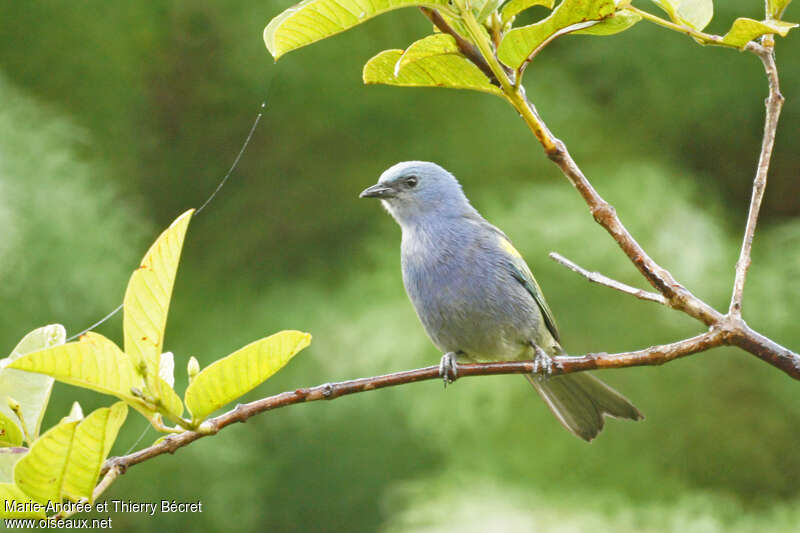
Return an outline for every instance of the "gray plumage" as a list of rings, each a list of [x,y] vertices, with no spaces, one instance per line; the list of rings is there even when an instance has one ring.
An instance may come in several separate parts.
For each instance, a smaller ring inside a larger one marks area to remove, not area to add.
[[[434,163],[411,161],[396,164],[382,174],[377,184],[362,192],[361,197],[377,197],[402,228],[401,262],[404,285],[425,330],[437,348],[446,353],[451,352],[468,361],[529,360],[535,358],[534,343],[550,356],[563,354],[555,322],[538,285],[524,260],[505,234],[485,220],[471,205],[454,176]],[[587,372],[546,378],[526,376],[562,424],[576,435],[588,441],[597,435],[603,426],[603,415],[638,420],[643,416],[628,400]]]

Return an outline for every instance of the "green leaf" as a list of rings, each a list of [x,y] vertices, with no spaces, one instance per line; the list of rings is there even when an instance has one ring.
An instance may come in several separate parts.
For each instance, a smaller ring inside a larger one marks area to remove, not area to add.
[[[432,0],[428,1],[408,0],[306,0],[286,10],[271,20],[265,29],[263,35],[266,46],[276,60],[288,52],[342,32],[385,12],[404,7],[421,6],[433,9],[440,9],[447,6],[447,0]]]
[[[14,468],[14,479],[17,486],[29,496],[40,503],[59,502],[66,498],[77,501],[84,497],[90,500],[103,462],[109,453],[127,413],[127,406],[121,401],[109,408],[102,408],[95,411],[81,421],[67,419],[49,430],[36,441],[28,453],[17,462]]]
[[[53,324],[36,329],[25,335],[8,357],[0,361],[0,445],[18,446],[22,441],[22,429],[17,423],[17,417],[7,405],[6,398],[11,396],[20,404],[28,435],[34,440],[38,437],[42,421],[54,382],[51,377],[10,369],[9,364],[26,354],[54,346],[63,345],[66,337],[66,331],[61,324]]]
[[[448,34],[438,33],[430,35],[413,43],[406,49],[401,58],[397,62],[395,66],[395,74],[407,65],[426,58],[437,56],[454,54],[461,55],[454,37]]]
[[[728,44],[741,48],[745,47],[747,43],[765,34],[776,34],[785,37],[791,29],[797,27],[799,24],[785,22],[778,20],[757,21],[752,19],[744,18],[738,18],[734,22],[730,30],[723,37],[722,42]]]
[[[254,342],[206,367],[194,378],[185,393],[185,402],[195,421],[200,421],[215,410],[245,394],[266,380],[280,369],[297,353],[310,344],[311,334],[290,330],[280,332]]]
[[[8,447],[4,448],[0,448],[0,483],[13,483],[13,469],[17,462],[28,452],[28,448],[20,447]]]
[[[100,334],[89,332],[82,336],[79,341],[58,346],[24,356],[12,363],[11,368],[49,375],[61,382],[93,390],[114,396],[125,401],[148,417],[151,413],[139,398],[130,392],[134,388],[141,390],[144,385],[143,379],[135,370],[128,356],[124,353],[111,341]]]
[[[127,415],[127,405],[122,402],[118,402],[109,408],[101,408],[96,410],[79,423],[74,433],[73,444],[67,461],[62,490],[62,496],[74,501],[78,501],[83,498],[93,501],[92,494],[97,483],[101,467],[117,437],[120,428],[124,422]]]
[[[791,0],[767,0],[767,6],[770,19],[778,19],[782,18],[784,12]]]
[[[706,27],[713,17],[713,0],[653,0],[653,2],[666,12],[673,21],[679,24],[684,24],[696,30],[702,30]]]
[[[498,58],[508,66],[514,69],[520,68],[532,54],[558,36],[585,28],[592,25],[592,21],[598,21],[610,16],[615,12],[615,0],[563,0],[548,17],[534,24],[510,30],[503,39],[498,50]]]
[[[152,388],[154,393],[159,387],[157,383],[165,329],[168,311],[178,265],[186,231],[194,210],[189,210],[177,218],[156,240],[144,256],[140,266],[131,276],[123,302],[124,314],[123,321],[125,353],[129,356],[135,368],[140,370],[142,363],[146,369],[148,387]]]
[[[41,519],[46,517],[44,508],[27,495],[18,487],[11,483],[0,483],[0,497],[3,501],[0,508],[0,518],[30,518]]]
[[[388,50],[380,53],[369,60],[363,69],[363,81],[367,84],[382,84],[412,87],[442,87],[458,89],[469,89],[502,96],[501,90],[491,83],[482,71],[457,51],[451,51],[426,55],[419,49],[411,56],[413,60],[406,60],[400,69],[396,69],[400,60],[404,58],[404,50]],[[448,35],[438,34],[430,37],[446,37],[453,39]]]
[[[58,424],[42,435],[31,447],[29,453],[19,460],[14,469],[15,484],[29,496],[40,503],[55,502],[61,502],[62,489],[68,458],[72,449],[74,436],[78,421],[71,421]]]
[[[538,5],[543,6],[551,10],[555,4],[555,0],[511,0],[504,5],[501,11],[501,19],[503,26],[512,21],[518,14],[527,9]]]
[[[641,15],[626,9],[622,9],[611,16],[587,28],[573,32],[574,35],[580,34],[604,36],[616,34],[628,29],[637,23],[641,20]]]

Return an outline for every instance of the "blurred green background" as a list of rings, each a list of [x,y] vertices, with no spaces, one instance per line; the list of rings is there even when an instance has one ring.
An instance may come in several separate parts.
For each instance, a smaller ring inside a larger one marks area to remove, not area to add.
[[[486,95],[459,91],[362,86],[361,65],[382,48],[401,48],[430,31],[428,22],[412,9],[393,13],[273,63],[260,38],[263,28],[289,1],[48,2],[0,2],[0,311],[0,338],[9,350],[25,332],[58,321],[75,334],[118,305],[128,276],[155,235],[184,209],[201,204],[228,168],[265,96],[267,111],[240,166],[214,203],[191,226],[171,308],[166,348],[175,352],[180,392],[190,354],[205,364],[254,339],[284,328],[312,331],[314,344],[249,398],[305,386],[433,364],[441,357],[427,340],[404,293],[399,270],[399,229],[376,203],[358,201],[356,195],[392,163],[409,159],[435,160],[455,173],[480,211],[509,234],[537,274],[572,353],[634,349],[696,333],[701,328],[685,316],[590,284],[547,259],[550,250],[629,283],[643,282],[507,105]],[[484,531],[705,532],[797,531],[800,523],[800,384],[744,353],[720,349],[660,367],[602,373],[648,415],[643,423],[612,422],[591,446],[564,432],[523,379],[509,376],[465,380],[448,389],[432,381],[275,411],[132,469],[106,493],[108,499],[203,501],[203,514],[111,514],[114,526],[129,531],[196,529],[203,531]],[[692,290],[720,309],[725,309],[761,137],[766,86],[760,62],[750,54],[700,47],[684,36],[643,23],[614,38],[576,36],[559,39],[529,68],[526,85],[541,113],[647,250]],[[755,328],[787,346],[800,347],[796,316],[800,299],[800,145],[795,134],[800,126],[800,39],[793,35],[778,43],[785,105],[747,292],[745,317]],[[76,397],[86,410],[111,403],[106,397],[57,384],[46,424],[57,421]],[[710,32],[724,32],[736,16],[760,17],[764,7],[757,0],[718,1]],[[113,453],[122,454],[133,445],[146,423],[132,411]],[[117,317],[98,330],[119,341],[122,323]],[[139,446],[157,438],[150,430]]]

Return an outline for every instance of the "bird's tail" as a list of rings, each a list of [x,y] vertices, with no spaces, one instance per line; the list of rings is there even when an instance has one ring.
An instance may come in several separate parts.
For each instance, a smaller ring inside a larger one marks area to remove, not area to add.
[[[555,376],[543,379],[532,375],[525,376],[546,402],[551,410],[564,427],[577,436],[590,442],[604,427],[604,415],[633,420],[640,420],[645,417],[629,400],[597,378],[585,372]]]

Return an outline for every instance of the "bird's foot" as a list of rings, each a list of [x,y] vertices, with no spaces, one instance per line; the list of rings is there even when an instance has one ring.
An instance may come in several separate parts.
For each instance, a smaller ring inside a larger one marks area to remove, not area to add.
[[[441,357],[439,368],[439,374],[443,379],[445,388],[450,383],[454,382],[458,376],[456,362],[457,364],[457,354],[453,352],[448,352]]]
[[[534,343],[531,343],[535,351],[535,356],[533,364],[533,373],[537,374],[539,378],[546,378],[552,376],[554,365],[553,359],[540,347]]]

